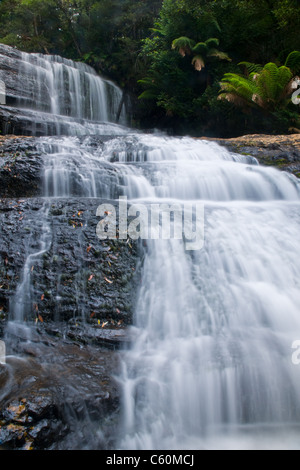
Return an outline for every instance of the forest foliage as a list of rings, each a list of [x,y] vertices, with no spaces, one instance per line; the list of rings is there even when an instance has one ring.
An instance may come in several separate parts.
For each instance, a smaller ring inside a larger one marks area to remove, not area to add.
[[[295,78],[300,72],[300,0],[156,0],[2,0],[0,4],[1,42],[25,51],[59,55],[88,63],[103,75],[115,81],[130,95],[133,106],[133,124],[145,128],[161,128],[174,133],[225,137],[255,132],[278,133],[292,132],[300,129],[299,108],[291,100]]]

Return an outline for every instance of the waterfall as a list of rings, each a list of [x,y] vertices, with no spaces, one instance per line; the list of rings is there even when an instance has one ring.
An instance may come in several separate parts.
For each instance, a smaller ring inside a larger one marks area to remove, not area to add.
[[[134,330],[135,342],[123,358],[123,372],[120,378],[123,388],[123,423],[119,444],[121,449],[172,449],[281,448],[298,447],[300,408],[300,394],[299,369],[292,362],[292,345],[299,335],[300,322],[299,311],[300,303],[299,286],[300,264],[295,254],[299,252],[299,183],[293,176],[258,166],[255,160],[231,154],[213,144],[186,139],[170,139],[158,137],[141,137],[146,149],[144,158],[153,191],[150,195],[146,184],[136,196],[140,202],[202,201],[205,209],[204,248],[189,253],[181,240],[148,240],[141,288],[137,304]]]
[[[39,141],[41,152],[45,155],[42,178],[45,203],[39,214],[40,243],[29,251],[12,309],[17,321],[23,321],[30,295],[30,270],[37,257],[43,256],[51,243],[51,221],[48,209],[52,200],[79,198],[114,200],[126,196],[130,205],[152,207],[201,203],[204,210],[203,244],[196,250],[187,251],[184,238],[145,239],[142,277],[131,330],[133,341],[128,349],[120,352],[121,370],[116,378],[122,390],[121,420],[115,448],[128,450],[161,449],[299,448],[300,400],[299,366],[293,362],[293,344],[300,339],[300,264],[298,255],[300,251],[300,187],[297,178],[284,172],[260,166],[256,159],[232,153],[214,143],[190,138],[177,138],[139,133],[117,125],[101,126],[98,121],[110,121],[116,110],[108,107],[107,83],[95,75],[87,66],[58,58],[15,53],[22,64],[17,68],[25,79],[26,95],[14,97],[18,109],[36,110],[37,120],[44,114],[59,116],[57,123],[70,124],[74,135],[41,137]],[[90,134],[96,134],[100,139],[93,140]]]
[[[97,74],[94,69],[86,64],[66,59],[56,55],[30,54],[18,51],[8,46],[0,45],[0,77],[6,85],[7,101],[6,113],[13,119],[22,122],[22,129],[25,134],[36,135],[71,135],[99,133],[101,128],[100,123],[116,123],[119,108],[122,98],[122,91],[112,81],[104,79]],[[125,107],[123,105],[118,123],[125,126],[127,121]],[[13,132],[15,128],[8,127]]]

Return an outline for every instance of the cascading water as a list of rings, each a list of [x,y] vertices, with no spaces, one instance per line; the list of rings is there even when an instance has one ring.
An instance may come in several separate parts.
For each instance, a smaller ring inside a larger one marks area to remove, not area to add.
[[[141,138],[149,149],[146,153],[148,179],[152,182],[151,202],[178,202],[202,200],[205,210],[204,249],[188,253],[180,240],[162,240],[148,241],[142,285],[136,309],[135,342],[124,358],[122,381],[124,389],[123,425],[119,446],[124,449],[274,448],[298,446],[300,409],[300,386],[297,367],[292,362],[292,344],[296,340],[300,325],[299,308],[300,304],[299,287],[300,266],[294,255],[300,248],[297,234],[299,230],[299,184],[295,178],[275,170],[262,168],[242,157],[231,155],[212,144],[185,139]],[[140,191],[139,201],[149,201],[149,194]]]
[[[125,106],[119,109],[122,99],[122,92],[113,82],[103,79],[90,66],[54,55],[28,54],[0,44],[0,78],[6,84],[7,104],[5,111],[9,117],[6,132],[23,131],[23,135],[73,135],[98,134],[110,128],[114,133],[114,128],[112,124],[104,126],[103,123],[113,123],[117,122],[121,125],[126,125],[127,121]],[[11,121],[18,123],[12,125]],[[17,127],[20,122],[21,128]]]
[[[118,378],[123,388],[123,420],[118,447],[124,449],[271,448],[297,446],[298,427],[300,416],[300,387],[297,367],[292,362],[292,344],[296,340],[300,325],[298,313],[300,303],[299,286],[300,267],[295,257],[300,247],[297,235],[299,228],[299,183],[294,177],[276,170],[260,167],[254,159],[232,154],[212,143],[193,140],[131,134],[109,140],[101,150],[90,153],[88,140],[80,146],[78,140],[66,138],[60,151],[49,156],[51,165],[45,164],[45,185],[48,196],[84,195],[90,197],[117,198],[125,194],[131,204],[192,203],[202,201],[205,211],[204,247],[198,251],[187,251],[182,240],[147,240],[142,283],[137,303],[132,348],[122,356],[122,373]]]
[[[83,198],[116,199],[126,195],[130,204],[177,204],[201,202],[204,207],[204,245],[201,250],[187,251],[183,240],[146,240],[143,276],[136,306],[132,346],[126,351],[120,352],[122,370],[117,379],[122,388],[122,419],[116,444],[117,449],[288,448],[299,448],[300,398],[299,366],[292,364],[292,343],[300,338],[299,293],[300,265],[297,256],[300,250],[299,184],[297,179],[283,172],[259,166],[255,159],[230,153],[213,143],[187,138],[170,138],[133,132],[118,126],[101,126],[93,122],[81,122],[70,134],[96,134],[101,137],[101,145],[92,143],[89,137],[40,138],[40,146],[45,154],[43,176],[45,204],[40,214],[41,236],[37,249],[30,249],[13,308],[16,321],[22,321],[30,298],[30,269],[36,258],[43,255],[51,242],[50,216],[47,209],[54,198]],[[102,120],[103,103],[97,100],[103,84],[83,67],[50,58],[35,56],[29,60],[26,55],[25,66],[38,72],[34,81],[39,83],[36,102],[43,102],[45,83],[51,97],[43,111],[92,120]],[[67,89],[57,86],[67,78]],[[88,89],[90,93],[88,100],[81,97]],[[69,121],[69,117],[60,116],[61,122]]]

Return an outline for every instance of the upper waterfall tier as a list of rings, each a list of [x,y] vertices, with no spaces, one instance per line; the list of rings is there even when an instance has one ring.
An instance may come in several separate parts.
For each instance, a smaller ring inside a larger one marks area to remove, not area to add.
[[[122,91],[113,83],[100,77],[92,68],[85,64],[56,56],[37,54],[29,54],[4,45],[0,44],[0,78],[6,85],[7,104],[16,108],[24,110],[32,110],[57,116],[65,116],[72,118],[97,122],[116,122],[119,108],[122,98]],[[119,121],[121,125],[126,123],[126,114],[123,106]]]

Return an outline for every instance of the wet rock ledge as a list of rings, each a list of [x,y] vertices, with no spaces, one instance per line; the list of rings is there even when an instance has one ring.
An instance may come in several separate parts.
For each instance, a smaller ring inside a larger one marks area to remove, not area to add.
[[[256,134],[254,135],[247,135],[235,138],[227,139],[204,139],[207,140],[212,140],[236,153],[253,156],[263,165],[276,167],[281,170],[294,174],[296,177],[300,178],[300,134],[282,135],[275,135],[277,136]]]

